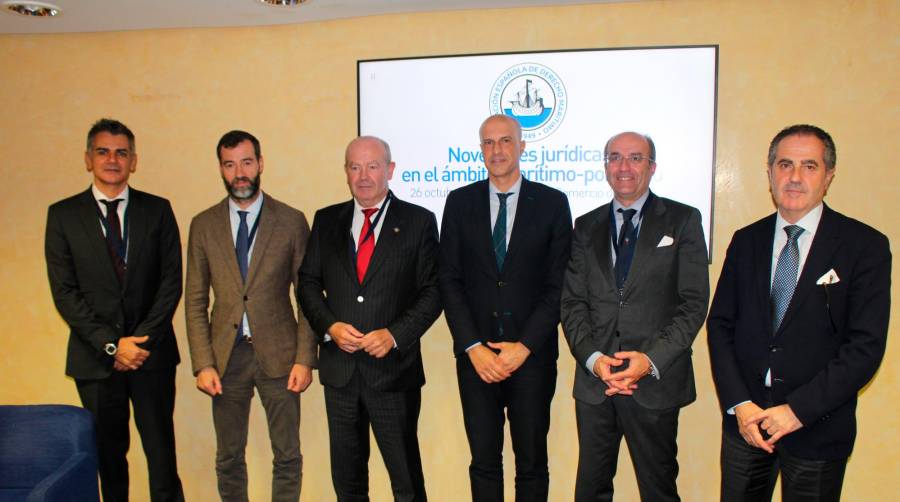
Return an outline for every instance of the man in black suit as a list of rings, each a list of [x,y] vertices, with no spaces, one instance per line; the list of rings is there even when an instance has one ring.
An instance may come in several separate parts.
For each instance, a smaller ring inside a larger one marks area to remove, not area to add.
[[[613,136],[605,146],[605,174],[615,196],[611,202],[576,219],[571,258],[565,276],[562,297],[562,320],[566,338],[577,363],[574,392],[580,449],[575,494],[576,501],[613,500],[613,483],[621,440],[624,435],[632,459],[642,501],[679,501],[676,482],[678,471],[676,438],[680,408],[692,402],[696,397],[690,347],[705,318],[709,294],[707,253],[699,210],[653,194],[648,187],[656,168],[656,149],[650,137],[629,131]]]
[[[330,436],[330,451],[333,483],[339,502],[368,500],[369,425],[373,431],[388,470],[395,501],[425,501],[426,495],[417,436],[417,423],[421,402],[421,388],[425,381],[419,339],[441,313],[437,276],[437,224],[432,212],[396,198],[387,188],[394,169],[388,144],[377,137],[365,136],[352,140],[346,150],[344,169],[353,199],[317,211],[300,274],[300,304],[320,340],[319,373],[324,389]]]
[[[105,502],[128,501],[129,400],[133,408],[148,466],[151,501],[181,501],[184,497],[177,472],[173,420],[176,366],[180,360],[171,320],[181,296],[181,246],[176,220],[168,200],[130,188],[127,182],[137,163],[133,133],[119,121],[100,119],[88,132],[85,165],[94,178],[90,189],[49,206],[45,250],[51,292],[58,311],[70,328],[66,374],[74,378],[83,406],[93,414],[96,427],[102,495]]]
[[[728,249],[707,324],[712,370],[723,414],[721,498],[728,501],[770,501],[779,469],[782,476],[782,500],[839,501],[847,460],[855,441],[857,395],[877,371],[885,350],[890,308],[891,255],[887,238],[873,228],[830,209],[822,201],[835,174],[836,152],[833,140],[823,129],[809,125],[794,125],[779,132],[769,146],[767,173],[777,212],[736,232]]]
[[[465,427],[472,457],[469,472],[473,501],[502,501],[504,488],[502,462],[505,414],[509,417],[516,467],[516,500],[547,500],[549,479],[546,439],[550,423],[550,405],[555,389],[557,371],[559,308],[562,279],[570,248],[572,221],[566,196],[557,190],[522,178],[518,161],[525,146],[518,120],[504,115],[493,115],[483,122],[478,133],[489,178],[452,191],[447,198],[442,225],[440,252],[440,285],[447,319],[452,334]]]

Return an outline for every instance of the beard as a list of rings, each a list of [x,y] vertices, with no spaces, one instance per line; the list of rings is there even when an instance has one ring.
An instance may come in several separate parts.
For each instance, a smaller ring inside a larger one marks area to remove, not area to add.
[[[245,177],[235,177],[230,184],[223,176],[223,182],[227,191],[232,198],[236,200],[246,200],[254,198],[259,190],[260,187],[261,173],[258,173],[256,177],[252,179]],[[247,182],[247,185],[242,187],[237,187],[233,185],[240,181]]]

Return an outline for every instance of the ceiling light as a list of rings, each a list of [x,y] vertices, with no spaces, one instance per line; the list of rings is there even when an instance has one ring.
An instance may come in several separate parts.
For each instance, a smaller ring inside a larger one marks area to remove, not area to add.
[[[8,11],[25,16],[34,17],[52,17],[61,14],[61,8],[55,5],[42,2],[32,1],[17,1],[6,1],[1,5]]]
[[[260,2],[268,5],[275,6],[290,7],[294,7],[304,3],[306,3],[310,0],[257,0]]]

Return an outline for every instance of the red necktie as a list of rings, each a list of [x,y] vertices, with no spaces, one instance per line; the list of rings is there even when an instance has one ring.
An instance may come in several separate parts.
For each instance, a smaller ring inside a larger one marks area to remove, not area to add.
[[[359,239],[357,251],[357,264],[356,262],[358,281],[362,283],[374,251],[375,241],[374,231],[370,232],[371,223],[370,219],[373,214],[379,210],[376,208],[368,208],[362,210],[365,218]]]

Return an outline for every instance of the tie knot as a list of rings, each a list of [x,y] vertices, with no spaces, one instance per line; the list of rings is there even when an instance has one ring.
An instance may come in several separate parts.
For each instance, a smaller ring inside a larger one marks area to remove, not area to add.
[[[114,200],[100,200],[101,203],[106,207],[107,211],[111,211],[114,212],[116,211],[120,201],[122,201],[122,199],[116,199]]]
[[[505,204],[505,203],[510,196],[514,194],[514,192],[508,192],[506,193],[497,193],[498,198],[501,204]]]
[[[377,212],[379,208],[366,208],[361,210],[364,214],[364,215],[367,220],[371,218],[371,216]]]
[[[238,211],[238,215],[240,219],[241,223],[246,222],[247,214],[248,216],[248,211]]]
[[[632,209],[625,209],[619,208],[618,211],[619,212],[623,215],[623,221],[627,222],[628,221],[632,220],[632,219],[637,211],[638,210]]]
[[[797,225],[789,225],[784,227],[786,233],[789,241],[794,241],[804,232],[803,228]]]

